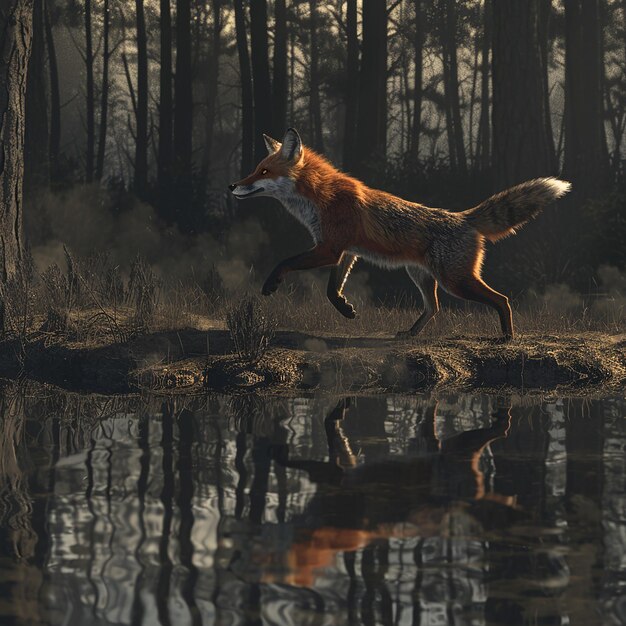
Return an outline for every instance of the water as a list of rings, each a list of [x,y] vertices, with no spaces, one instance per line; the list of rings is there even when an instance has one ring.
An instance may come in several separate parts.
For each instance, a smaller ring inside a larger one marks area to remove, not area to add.
[[[112,400],[6,387],[2,396],[0,440],[0,624],[326,625],[361,624],[441,625],[446,624],[626,624],[626,403],[625,399],[581,400],[556,399],[514,400],[470,395],[288,398],[232,397]]]

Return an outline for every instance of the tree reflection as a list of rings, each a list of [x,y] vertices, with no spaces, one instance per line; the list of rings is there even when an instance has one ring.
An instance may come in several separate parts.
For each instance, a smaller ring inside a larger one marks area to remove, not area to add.
[[[510,407],[506,398],[457,395],[353,398],[222,398],[115,399],[42,392],[6,386],[0,407],[0,534],[8,600],[0,622],[125,624],[142,623],[177,624],[370,624],[460,622],[526,623],[534,614],[540,622],[602,614],[605,624],[621,624],[626,530],[623,400],[581,403],[550,399]]]

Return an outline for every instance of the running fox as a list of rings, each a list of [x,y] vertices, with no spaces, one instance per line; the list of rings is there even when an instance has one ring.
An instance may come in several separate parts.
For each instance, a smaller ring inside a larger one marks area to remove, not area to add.
[[[456,213],[437,208],[429,208],[368,187],[358,180],[339,171],[321,156],[304,146],[297,131],[290,127],[281,142],[264,135],[268,156],[261,161],[251,175],[229,186],[234,196],[241,199],[256,196],[269,196],[278,199],[309,231],[315,244],[312,249],[278,263],[261,288],[264,295],[272,294],[290,271],[332,266],[327,292],[329,300],[345,318],[355,318],[355,310],[342,293],[347,279],[359,256],[384,268],[404,267],[422,295],[425,309],[409,331],[397,333],[399,337],[417,335],[439,310],[437,291],[439,285],[455,296],[485,304],[497,310],[504,339],[511,339],[514,335],[511,310],[507,297],[489,287],[481,277],[485,239],[495,241],[510,235],[538,214],[543,207],[567,193],[571,187],[570,183],[552,177],[533,179],[492,196],[474,208]]]

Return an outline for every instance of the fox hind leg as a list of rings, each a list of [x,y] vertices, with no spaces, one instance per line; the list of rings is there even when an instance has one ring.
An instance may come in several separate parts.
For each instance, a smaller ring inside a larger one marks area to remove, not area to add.
[[[437,294],[438,285],[436,280],[427,272],[421,268],[416,266],[406,266],[407,273],[418,288],[422,296],[424,308],[422,314],[408,331],[401,331],[396,334],[398,338],[413,336],[419,334],[430,320],[436,315],[439,310],[439,304]]]
[[[356,262],[359,257],[348,254],[344,254],[338,264],[332,268],[329,279],[327,290],[327,296],[329,300],[338,311],[347,318],[352,319],[356,318],[356,312],[352,304],[349,303],[343,293],[343,289],[350,273]]]
[[[512,318],[512,313],[508,298],[504,295],[494,290],[485,283],[479,276],[472,275],[455,282],[449,286],[444,283],[444,288],[457,297],[482,303],[496,310],[498,314],[504,341],[508,341],[514,337],[514,332]]]

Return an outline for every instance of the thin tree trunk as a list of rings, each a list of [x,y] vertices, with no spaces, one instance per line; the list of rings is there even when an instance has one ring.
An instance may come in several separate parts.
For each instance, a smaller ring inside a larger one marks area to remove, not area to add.
[[[453,151],[454,157],[451,161],[452,169],[457,171],[461,174],[467,174],[467,165],[462,122],[459,89],[457,47],[456,35],[457,23],[455,0],[444,0],[442,34],[442,44],[444,75],[444,84],[449,148]]]
[[[171,174],[173,126],[172,68],[172,32],[170,0],[160,0],[160,58],[159,89],[159,126],[157,178],[162,200],[162,213],[166,215],[169,207],[167,197],[170,190],[171,180]]]
[[[548,48],[549,40],[549,30],[552,11],[552,0],[540,0],[538,11],[538,37],[541,56],[543,88],[545,119],[546,128],[545,132],[548,143],[548,153],[551,171],[557,171],[557,166],[551,115],[549,83],[549,52]]]
[[[503,188],[530,178],[552,174],[549,145],[549,139],[546,135],[545,106],[543,69],[538,38],[538,0],[507,0],[507,2],[494,2],[493,59],[493,157],[496,188]]]
[[[580,198],[596,196],[604,191],[608,184],[608,154],[603,117],[604,111],[602,86],[603,62],[600,27],[599,0],[565,0],[566,59],[565,86],[565,150],[564,175],[573,182],[573,191]]]
[[[479,64],[480,38],[477,32],[474,38],[474,50],[472,72],[472,78],[469,102],[468,136],[469,154],[469,164],[472,172],[476,172],[476,161],[477,153],[478,137],[476,134],[476,141],[474,141],[474,115],[477,84],[478,80]]]
[[[237,44],[240,72],[242,111],[242,142],[241,175],[247,175],[253,167],[253,151],[254,141],[253,137],[254,127],[254,118],[252,76],[245,21],[245,12],[243,0],[235,0],[235,19]]]
[[[387,106],[387,24],[388,18],[385,0],[369,0],[363,6],[363,39],[359,89],[359,102],[357,143],[358,173],[366,178],[370,178],[377,173],[378,165],[386,158]]]
[[[481,171],[486,171],[490,168],[491,150],[490,102],[489,78],[490,69],[489,55],[492,43],[493,18],[492,7],[492,0],[485,0],[484,7],[484,19],[483,34],[481,56],[481,111],[479,125],[478,151],[479,155],[477,159],[480,165]]]
[[[99,181],[103,178],[104,163],[106,148],[106,144],[108,112],[109,74],[110,49],[109,42],[110,21],[109,6],[109,0],[104,0],[103,9],[103,55],[101,100],[98,148],[96,160],[96,165],[95,178]]]
[[[136,120],[134,189],[137,196],[141,198],[145,197],[147,188],[148,166],[147,158],[148,144],[148,74],[147,41],[143,0],[136,0],[137,57],[137,105]]]
[[[416,163],[419,158],[419,154],[421,130],[421,114],[423,95],[423,59],[424,37],[424,16],[422,10],[422,0],[415,0],[415,21],[414,54],[415,73],[414,84],[412,134],[410,144],[411,157]]]
[[[323,133],[322,122],[320,97],[319,90],[320,86],[319,65],[319,47],[317,35],[317,0],[309,0],[309,5],[310,19],[309,23],[310,47],[310,103],[309,103],[313,124],[313,139],[314,149],[320,152],[324,151]]]
[[[85,54],[86,78],[86,124],[87,140],[86,155],[85,178],[87,183],[93,182],[94,170],[95,131],[94,72],[94,62],[91,13],[92,4],[92,0],[85,0],[85,39],[86,43]]]
[[[174,159],[173,166],[176,183],[176,205],[175,209],[178,223],[182,230],[187,232],[191,230],[193,222],[191,209],[192,193],[192,132],[193,128],[192,119],[193,112],[192,91],[191,42],[191,15],[190,0],[177,0],[176,33],[177,52],[176,57],[175,88],[174,133]]]
[[[45,70],[45,38],[44,15],[44,0],[33,0],[33,11],[32,41],[28,72],[26,92],[25,129],[24,182],[25,194],[31,194],[49,186],[48,121],[47,100]]]
[[[222,0],[212,0],[213,16],[213,36],[209,64],[207,82],[207,108],[205,130],[205,142],[203,156],[202,170],[207,178],[210,171],[212,154],[214,142],[214,132],[218,87],[220,54],[221,48],[221,36],[223,24],[221,18],[221,10]]]
[[[272,119],[272,94],[270,78],[268,51],[267,18],[267,0],[256,0],[250,4],[251,30],[251,58],[253,78],[254,104],[254,134],[255,160],[259,162],[266,154],[266,149],[262,133],[271,133],[273,128]]]
[[[357,30],[357,0],[347,0],[346,18],[347,40],[347,50],[345,106],[344,139],[343,162],[345,168],[350,169],[354,167],[356,159],[355,155],[356,149],[356,138],[358,115],[359,69],[359,44]]]
[[[31,49],[32,25],[32,0],[11,0],[0,13],[0,31],[3,35],[0,39],[0,205],[2,209],[0,213],[0,285],[3,285],[16,274],[22,263],[23,257],[22,209],[23,195],[23,169],[25,98],[28,64]],[[0,331],[5,329],[4,305],[0,302]]]
[[[50,176],[52,184],[57,183],[60,175],[60,165],[59,161],[60,155],[61,125],[61,112],[58,67],[55,44],[50,17],[50,0],[48,0],[45,7],[44,18],[48,51],[48,58],[50,89],[50,122],[49,145]]]
[[[273,136],[280,138],[287,128],[287,90],[288,86],[287,69],[287,13],[285,0],[275,0],[274,12],[275,18],[274,41],[272,98],[273,96]]]

